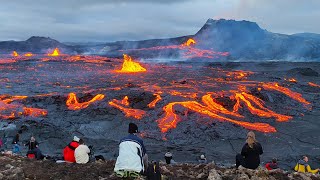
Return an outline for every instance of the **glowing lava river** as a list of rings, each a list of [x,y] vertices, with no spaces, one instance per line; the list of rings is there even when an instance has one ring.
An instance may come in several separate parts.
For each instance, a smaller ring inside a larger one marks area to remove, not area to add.
[[[316,142],[319,138],[320,116],[320,81],[319,77],[301,75],[300,71],[311,68],[320,73],[320,64],[286,63],[198,63],[194,62],[174,63],[141,63],[138,57],[127,56],[116,58],[110,58],[97,56],[61,55],[57,48],[51,53],[41,56],[30,53],[20,55],[16,52],[9,58],[0,59],[0,109],[1,131],[10,126],[15,130],[24,127],[23,137],[33,134],[41,139],[48,146],[43,148],[44,153],[51,148],[60,149],[67,144],[73,134],[83,137],[97,148],[95,150],[111,158],[115,155],[118,139],[127,133],[127,123],[132,122],[137,123],[150,155],[160,159],[165,151],[171,150],[178,161],[187,160],[183,157],[191,157],[186,161],[193,161],[199,155],[205,153],[209,159],[217,160],[223,163],[232,163],[235,153],[240,151],[247,131],[252,130],[256,132],[259,140],[265,148],[265,159],[275,156],[284,158],[288,165],[293,158],[285,156],[290,152],[293,156],[303,154],[319,154],[319,146]],[[184,48],[196,43],[191,41],[175,48]]]

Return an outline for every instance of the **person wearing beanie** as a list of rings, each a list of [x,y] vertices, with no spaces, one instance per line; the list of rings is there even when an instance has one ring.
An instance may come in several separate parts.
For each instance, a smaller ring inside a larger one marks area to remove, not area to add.
[[[129,135],[125,137],[120,140],[119,149],[119,155],[117,158],[115,166],[114,171],[118,177],[125,178],[123,177],[132,178],[136,178],[140,176],[145,170],[145,162],[147,158],[146,151],[144,144],[142,139],[141,139],[135,134],[139,132],[138,130],[138,126],[137,125],[133,123],[129,123],[129,126],[128,131]]]
[[[203,154],[200,156],[199,163],[206,164],[207,162],[207,160],[204,154]]]
[[[74,136],[73,139],[73,141],[71,142],[64,148],[63,153],[64,160],[68,162],[72,163],[76,162],[74,153],[76,148],[79,146],[79,140],[81,139],[76,136]]]
[[[166,164],[175,164],[177,163],[173,160],[173,156],[171,152],[167,152],[166,154],[165,152],[165,158]]]

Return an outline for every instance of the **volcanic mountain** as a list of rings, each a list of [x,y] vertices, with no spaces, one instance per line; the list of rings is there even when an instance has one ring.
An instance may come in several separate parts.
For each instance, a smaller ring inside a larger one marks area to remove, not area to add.
[[[234,60],[288,60],[299,61],[320,60],[320,42],[319,35],[310,33],[304,33],[288,35],[270,32],[261,28],[257,23],[248,21],[239,21],[222,19],[218,20],[208,19],[202,28],[196,34],[173,38],[144,40],[140,41],[122,41],[94,44],[84,44],[82,43],[69,45],[61,43],[51,38],[39,37],[32,37],[25,41],[8,41],[0,42],[0,51],[10,53],[15,50],[19,52],[23,52],[42,53],[57,47],[63,52],[68,53],[75,52],[80,53],[105,55],[111,57],[120,57],[124,53],[129,54],[146,59],[155,59],[159,58],[164,59],[195,60],[206,60],[215,59],[215,61]],[[193,47],[196,49],[192,49],[198,56],[189,55],[187,58],[180,54],[188,48],[182,48],[179,46],[186,42],[189,38],[193,38],[197,42]],[[219,55],[224,54],[223,56],[212,56],[207,54],[215,54],[217,51]],[[198,52],[203,53],[199,56]]]
[[[247,21],[239,21],[222,19],[218,20],[209,19],[201,29],[196,34],[187,36],[165,39],[158,39],[139,41],[121,41],[113,43],[108,43],[99,51],[102,53],[109,53],[116,50],[127,49],[137,49],[172,45],[181,44],[189,38],[194,38],[197,42],[197,47],[203,49],[212,49],[215,51],[229,52],[228,60],[268,60],[272,59],[285,60],[313,60],[320,59],[320,40],[317,36],[288,35],[269,32],[259,27],[258,23]],[[152,56],[146,51],[144,52],[139,52],[148,56],[167,58],[175,54],[173,51],[166,53],[162,51],[152,51]]]

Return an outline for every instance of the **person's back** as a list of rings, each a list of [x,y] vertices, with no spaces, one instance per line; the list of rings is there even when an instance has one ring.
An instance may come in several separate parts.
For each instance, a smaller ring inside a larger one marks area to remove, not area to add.
[[[154,161],[152,161],[150,165],[149,163],[147,170],[146,175],[147,178],[145,179],[150,180],[161,180],[162,178],[161,172],[160,170],[159,163]]]
[[[139,172],[143,171],[144,167],[144,166],[142,162],[142,157],[144,156],[142,147],[143,143],[141,139],[135,135],[131,134],[128,135],[128,136],[122,139],[121,139],[119,147],[119,155],[116,162],[115,167],[115,171],[120,170],[127,170]]]
[[[73,141],[66,146],[63,151],[64,160],[68,162],[74,162],[72,163],[76,162],[75,157],[75,150],[79,145],[79,141],[80,139],[76,136],[74,136]]]
[[[263,152],[262,147],[260,144],[261,143],[256,142],[255,144],[254,142],[252,149],[248,144],[248,143],[245,144],[241,152],[241,155],[244,156],[245,166],[247,168],[252,169],[256,169],[260,164],[260,156]]]
[[[79,146],[76,148],[74,153],[75,157],[76,163],[81,164],[85,164],[89,162],[89,157],[90,149],[85,145],[83,140],[81,138],[79,141]]]
[[[117,158],[114,170],[118,177],[138,177],[140,173],[144,172],[144,161],[143,157],[145,156],[146,150],[143,143],[142,139],[141,139],[134,134],[138,132],[138,127],[134,123],[130,123],[129,126],[129,131],[127,132],[131,133],[126,137],[125,137],[120,140],[119,149],[119,155]]]

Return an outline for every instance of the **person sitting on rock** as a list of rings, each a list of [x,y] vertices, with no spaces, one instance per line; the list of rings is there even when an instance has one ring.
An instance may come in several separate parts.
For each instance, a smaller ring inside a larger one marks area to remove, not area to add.
[[[166,154],[165,152],[165,158],[166,164],[175,164],[177,163],[173,160],[173,156],[171,152],[167,152]]]
[[[248,131],[246,143],[243,147],[241,153],[242,154],[237,154],[236,159],[236,167],[238,168],[240,165],[246,168],[251,169],[256,169],[260,164],[260,155],[263,154],[263,150],[261,144],[257,142],[254,132],[250,131],[249,133]]]
[[[35,158],[37,158],[35,159],[40,160],[44,158],[44,156],[38,146],[39,145],[35,138],[33,136],[31,137],[29,142],[24,145],[29,147],[28,148],[27,157],[32,158],[30,159]]]
[[[81,164],[85,164],[89,162],[89,156],[90,150],[88,146],[84,144],[84,140],[82,139],[80,139],[79,142],[79,146],[76,148],[74,153],[75,157],[76,163]]]
[[[13,147],[12,153],[13,152],[15,154],[21,154],[20,147],[18,143],[16,142],[14,142]]]
[[[199,163],[204,164],[208,163],[207,162],[207,160],[204,154],[203,154],[200,156]]]
[[[76,162],[75,157],[75,150],[79,145],[79,141],[80,139],[76,136],[74,136],[73,139],[73,141],[71,142],[64,148],[63,153],[64,160],[67,162],[75,163]]]
[[[138,133],[138,127],[135,123],[131,123],[130,122],[128,131],[129,135],[125,137],[120,140],[119,149],[119,155],[117,158],[115,166],[114,171],[118,177],[125,178],[136,178],[140,176],[145,170],[145,164],[147,160],[146,150],[142,139],[141,139],[135,134]]]
[[[319,172],[319,169],[312,170],[310,166],[309,164],[308,166],[308,158],[307,156],[303,156],[303,158],[299,160],[294,169],[295,171],[299,172],[304,173],[308,172],[309,173],[315,174]]]
[[[278,166],[277,159],[275,158],[273,158],[271,162],[270,162],[265,165],[266,169],[271,170],[278,169],[279,167]]]

